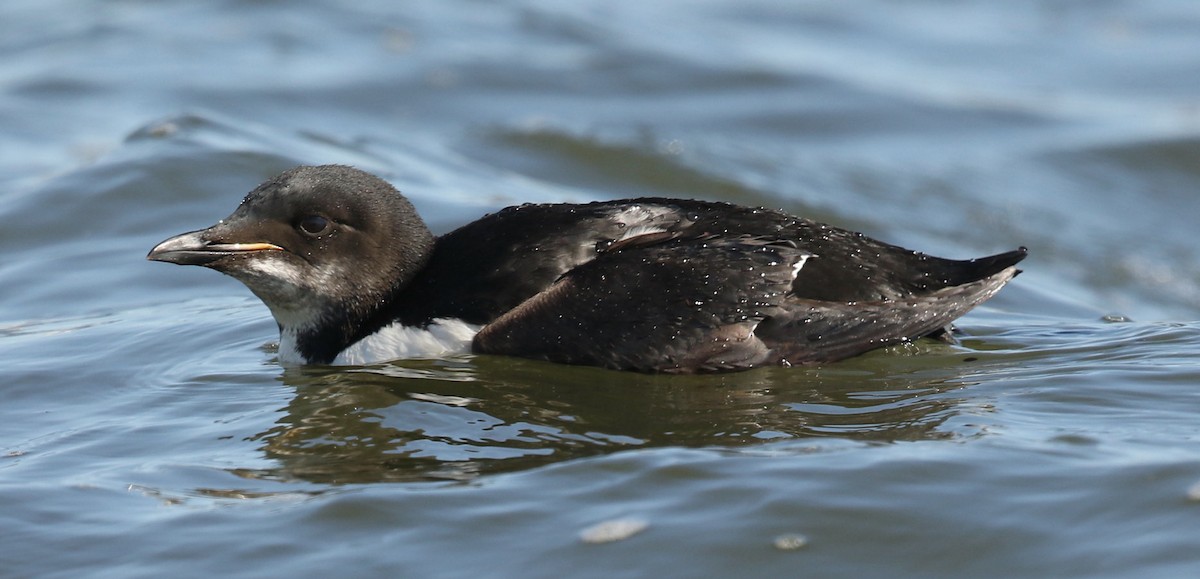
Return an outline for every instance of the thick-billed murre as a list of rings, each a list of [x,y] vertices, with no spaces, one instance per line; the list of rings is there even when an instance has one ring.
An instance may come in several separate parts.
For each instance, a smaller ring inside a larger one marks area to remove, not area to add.
[[[505,208],[435,239],[408,200],[383,179],[349,166],[330,165],[293,168],[253,189],[231,215],[211,227],[170,238],[150,250],[149,260],[209,267],[240,280],[267,305],[281,329],[279,360],[286,364],[364,363],[472,351],[636,371],[677,373],[738,370],[762,366],[830,362],[924,336],[944,334],[951,322],[993,295],[1015,275],[1026,248],[972,260],[947,260],[889,245],[863,235],[772,210],[705,201],[646,198],[578,204],[530,204]]]

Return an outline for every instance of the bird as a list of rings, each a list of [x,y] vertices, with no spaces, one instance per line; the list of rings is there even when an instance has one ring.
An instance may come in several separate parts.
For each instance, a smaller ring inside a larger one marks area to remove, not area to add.
[[[924,337],[949,337],[953,321],[994,295],[1020,272],[1015,265],[1027,256],[1026,247],[977,259],[947,260],[879,241],[863,234],[771,209],[711,201],[649,197],[582,203],[521,204],[499,210],[438,237],[433,235],[410,201],[385,179],[348,165],[321,165],[290,168],[249,192],[231,215],[210,227],[170,237],[150,250],[147,260],[211,268],[239,280],[267,305],[279,328],[278,362],[283,365],[358,365],[463,354],[497,355],[637,372],[683,374],[747,370],[760,367],[825,364]]]

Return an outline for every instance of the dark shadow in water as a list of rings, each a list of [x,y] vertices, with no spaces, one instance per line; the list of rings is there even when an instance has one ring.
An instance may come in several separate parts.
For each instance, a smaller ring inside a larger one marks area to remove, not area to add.
[[[518,471],[557,462],[634,448],[663,447],[742,446],[789,438],[833,437],[878,443],[952,437],[962,434],[940,428],[962,400],[954,395],[979,368],[973,358],[986,353],[967,353],[947,346],[922,344],[880,352],[821,368],[780,368],[711,376],[651,376],[494,357],[405,362],[371,367],[290,369],[280,379],[295,388],[296,395],[274,427],[254,437],[277,466],[269,469],[236,471],[241,476],[282,480],[302,480],[327,484],[395,481],[470,480],[484,474]]]

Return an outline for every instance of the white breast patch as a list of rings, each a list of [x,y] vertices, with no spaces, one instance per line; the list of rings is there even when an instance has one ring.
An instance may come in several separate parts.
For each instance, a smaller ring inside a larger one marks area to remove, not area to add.
[[[472,339],[481,326],[450,318],[435,319],[427,328],[407,327],[395,322],[353,344],[341,352],[334,361],[334,365],[360,365],[407,358],[433,358],[469,352]]]

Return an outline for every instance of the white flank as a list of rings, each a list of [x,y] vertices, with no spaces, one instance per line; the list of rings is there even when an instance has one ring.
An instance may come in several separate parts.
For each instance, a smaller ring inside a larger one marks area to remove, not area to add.
[[[346,348],[334,360],[334,365],[360,365],[407,358],[432,358],[469,352],[472,339],[482,326],[470,324],[457,319],[441,318],[435,320],[426,328],[407,327],[397,323],[385,327]],[[281,339],[279,360],[283,361],[284,352],[283,339]]]

